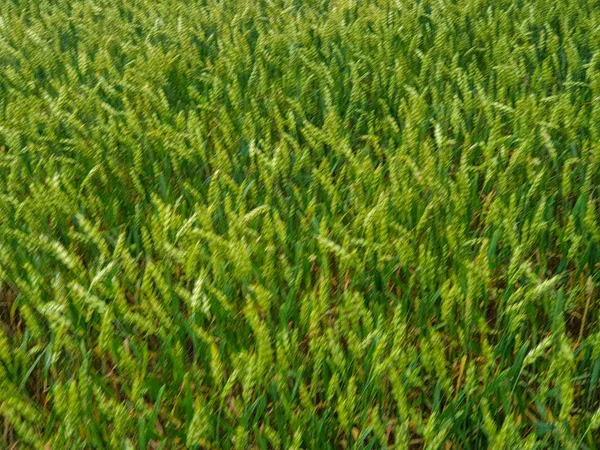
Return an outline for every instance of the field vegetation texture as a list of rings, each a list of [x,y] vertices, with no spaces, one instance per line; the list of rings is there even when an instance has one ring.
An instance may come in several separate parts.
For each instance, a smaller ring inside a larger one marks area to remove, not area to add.
[[[370,448],[483,449],[600,449],[600,246],[600,2],[588,0],[2,0],[0,14],[0,449],[365,449]]]

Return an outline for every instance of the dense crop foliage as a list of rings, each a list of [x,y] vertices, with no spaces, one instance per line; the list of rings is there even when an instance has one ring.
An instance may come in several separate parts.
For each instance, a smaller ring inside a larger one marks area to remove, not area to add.
[[[585,0],[3,0],[0,7],[0,448],[70,449],[223,448],[442,448],[600,448],[600,309],[600,2]]]

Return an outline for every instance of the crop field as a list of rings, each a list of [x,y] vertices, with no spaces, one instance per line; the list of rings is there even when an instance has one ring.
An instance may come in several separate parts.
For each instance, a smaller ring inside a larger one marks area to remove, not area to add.
[[[1,0],[0,5],[0,449],[317,449],[600,449],[600,0]]]

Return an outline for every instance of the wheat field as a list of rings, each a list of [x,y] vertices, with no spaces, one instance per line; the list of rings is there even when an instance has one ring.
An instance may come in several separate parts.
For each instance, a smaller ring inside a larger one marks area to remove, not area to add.
[[[600,449],[600,187],[600,1],[584,0],[4,0],[0,2],[0,449]]]

